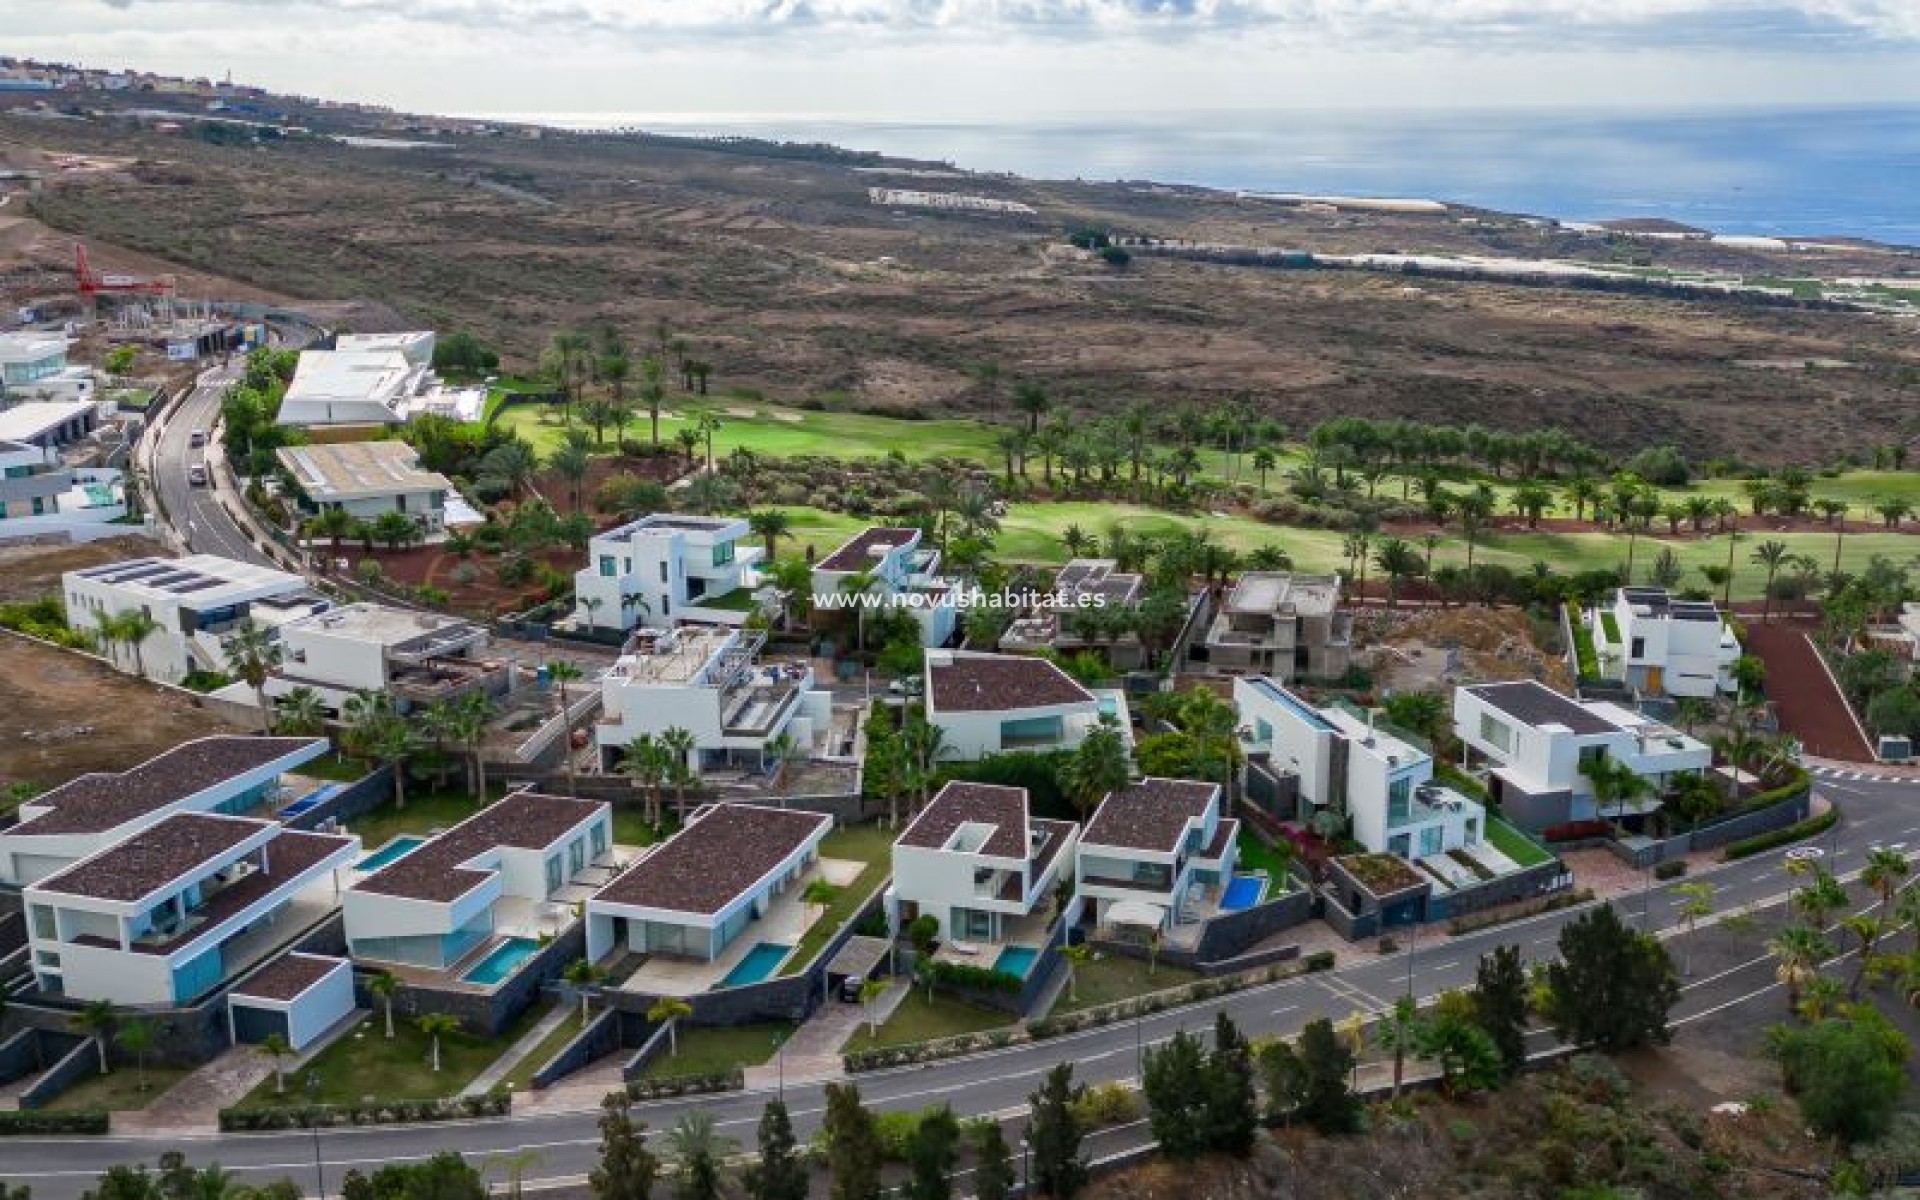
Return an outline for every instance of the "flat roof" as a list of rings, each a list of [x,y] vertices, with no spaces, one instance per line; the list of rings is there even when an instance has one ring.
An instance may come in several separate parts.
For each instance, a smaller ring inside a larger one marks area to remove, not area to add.
[[[335,972],[348,965],[348,960],[291,952],[277,959],[231,990],[229,996],[279,1002],[292,1001]]]
[[[57,426],[94,411],[98,402],[91,400],[62,401],[25,402],[0,409],[0,441],[26,441],[39,437]]]
[[[70,340],[64,334],[44,331],[24,330],[0,333],[0,360],[11,362],[33,361],[59,354],[64,354],[70,345]]]
[[[209,554],[197,554],[174,559],[152,557],[122,561],[69,572],[70,576],[162,599],[188,598],[206,604],[230,603],[230,593],[274,594],[304,590],[307,582],[301,575]]]
[[[928,693],[935,712],[993,712],[1094,702],[1094,696],[1051,661],[1034,656],[954,653],[944,658],[929,654],[927,658]]]
[[[1227,598],[1227,607],[1242,612],[1266,613],[1277,612],[1287,605],[1302,613],[1330,613],[1339,605],[1341,587],[1338,575],[1310,575],[1287,572],[1248,571],[1242,574]]]
[[[1097,809],[1082,838],[1082,845],[1099,845],[1166,853],[1176,852],[1189,822],[1204,816],[1220,787],[1208,782],[1148,777],[1108,796]]]
[[[945,784],[895,842],[900,845],[931,849],[943,848],[961,826],[969,824],[991,827],[988,837],[970,852],[996,857],[1023,860],[1028,857],[1028,796],[1025,788],[953,780]]]
[[[355,602],[299,618],[282,626],[283,634],[306,632],[325,633],[378,644],[386,648],[411,647],[417,642],[421,651],[430,652],[436,642],[452,649],[482,632],[480,627],[465,619],[441,614],[402,609],[371,602]]]
[[[300,354],[294,375],[283,397],[283,405],[318,400],[371,400],[384,404],[403,392],[409,376],[417,369],[399,350],[307,350]]]
[[[704,915],[718,913],[775,869],[810,840],[825,833],[834,823],[831,815],[722,802],[703,810],[684,828],[600,891],[594,899],[612,904]]]
[[[594,535],[594,540],[621,540],[648,533],[673,533],[696,532],[715,533],[742,523],[742,518],[675,514],[671,513],[651,513]]]
[[[1589,735],[1620,731],[1619,726],[1597,714],[1591,709],[1532,679],[1470,686],[1467,690],[1501,712],[1532,727],[1560,725],[1577,735]]]
[[[289,767],[322,755],[330,743],[324,738],[215,735],[182,744],[123,772],[87,774],[29,800],[28,807],[52,809],[1,833],[0,837],[98,833],[107,831],[248,772],[287,758]]]
[[[507,796],[353,885],[353,891],[444,903],[466,894],[492,874],[491,870],[466,867],[462,865],[493,849],[546,850],[607,806],[603,803],[532,792],[518,792]]]
[[[1329,733],[1338,732],[1336,726],[1319,710],[1267,676],[1246,677],[1246,683],[1267,698],[1274,701],[1304,722],[1316,729]]]
[[[918,527],[900,527],[872,526],[858,533],[819,562],[814,569],[841,572],[857,572],[874,565],[881,559],[883,550],[892,550],[915,542],[922,536]]]
[[[275,455],[307,495],[317,501],[354,499],[427,491],[451,491],[452,485],[444,475],[418,467],[418,451],[402,441],[387,440],[283,447]]]
[[[276,828],[272,822],[202,813],[182,813],[173,815],[123,841],[30,886],[37,890],[111,901],[132,902],[152,894],[199,867],[212,864],[256,836]]]

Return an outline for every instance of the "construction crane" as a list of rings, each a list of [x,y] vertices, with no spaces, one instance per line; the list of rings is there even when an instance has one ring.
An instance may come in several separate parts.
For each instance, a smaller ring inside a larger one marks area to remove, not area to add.
[[[101,293],[159,295],[170,299],[177,289],[174,276],[143,277],[127,275],[101,275],[91,270],[84,242],[75,242],[75,269],[78,291],[83,298],[90,301]]]

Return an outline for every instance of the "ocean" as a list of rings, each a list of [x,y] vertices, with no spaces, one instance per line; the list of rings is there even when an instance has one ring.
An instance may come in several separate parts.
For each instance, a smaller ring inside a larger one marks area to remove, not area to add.
[[[1659,113],[1544,111],[1217,111],[1014,121],[886,121],[815,114],[513,114],[516,118],[576,129],[634,127],[667,134],[734,134],[794,141],[818,141],[1030,177],[1149,180],[1245,190],[1426,198],[1570,220],[1657,216],[1731,234],[1859,237],[1920,246],[1920,107]]]

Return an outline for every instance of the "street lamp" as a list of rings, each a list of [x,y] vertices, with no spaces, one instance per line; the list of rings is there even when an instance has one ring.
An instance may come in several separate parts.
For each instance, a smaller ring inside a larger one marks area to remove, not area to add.
[[[777,1072],[777,1097],[784,1105],[784,1047],[785,1041],[780,1030],[776,1030],[772,1035],[775,1053]]]
[[[317,1114],[309,1111],[308,1120],[312,1143],[314,1166],[316,1178],[316,1200],[323,1200],[326,1195]],[[317,1070],[309,1070],[306,1081],[306,1088],[309,1095],[310,1109],[316,1105],[320,1082]]]
[[[1408,947],[1405,993],[1410,999],[1413,995],[1414,964],[1420,925],[1417,915],[1410,914],[1408,930]]]

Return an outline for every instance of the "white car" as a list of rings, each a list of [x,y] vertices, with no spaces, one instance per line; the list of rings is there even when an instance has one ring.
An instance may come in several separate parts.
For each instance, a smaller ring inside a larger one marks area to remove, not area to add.
[[[1788,850],[1784,857],[1790,861],[1808,861],[1817,860],[1825,856],[1825,850],[1817,846],[1801,846]]]

